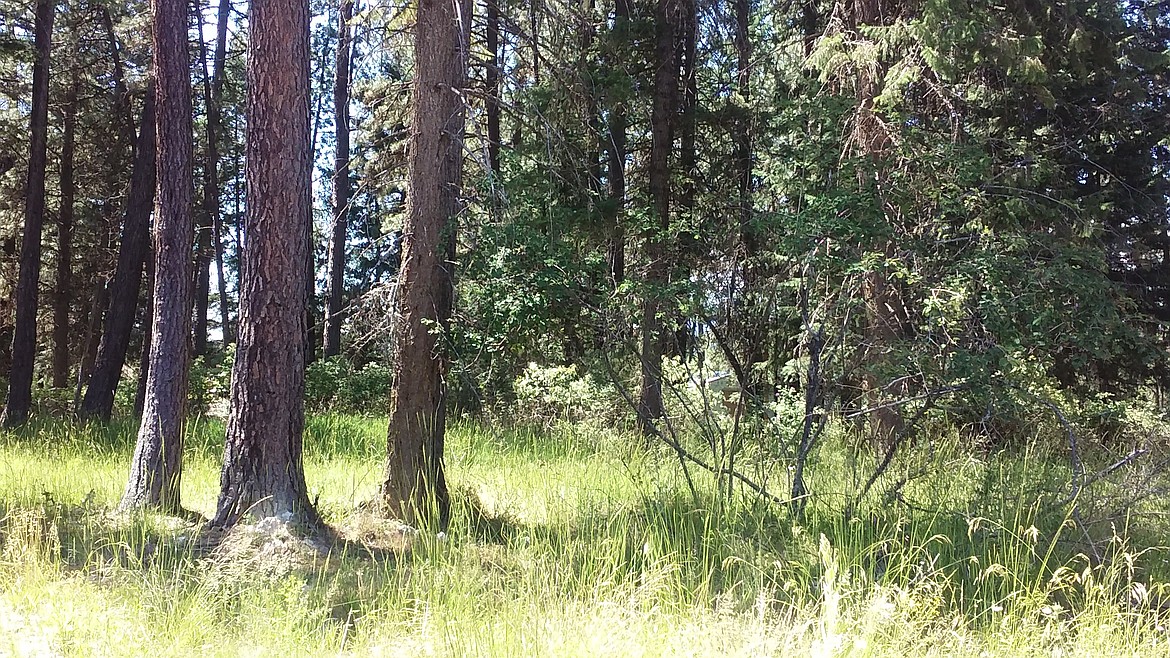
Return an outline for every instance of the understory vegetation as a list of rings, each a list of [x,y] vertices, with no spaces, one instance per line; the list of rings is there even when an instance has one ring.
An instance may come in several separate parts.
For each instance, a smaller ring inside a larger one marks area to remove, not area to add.
[[[875,488],[888,494],[857,501],[857,490],[876,464],[847,427],[831,427],[810,459],[813,496],[802,515],[700,470],[684,477],[674,450],[618,429],[559,422],[534,430],[512,423],[465,419],[448,430],[447,465],[453,492],[453,520],[447,533],[420,532],[368,512],[383,471],[385,418],[322,414],[310,419],[306,434],[306,471],[310,494],[337,535],[326,540],[297,538],[274,519],[236,528],[228,537],[209,538],[202,527],[165,516],[115,513],[132,444],[131,424],[86,428],[46,420],[0,438],[0,653],[19,656],[80,656],[155,655],[568,656],[856,656],[917,655],[1026,656],[1170,655],[1170,635],[1166,632],[1167,524],[1164,498],[1130,499],[1136,480],[1151,490],[1168,482],[1142,466],[1162,459],[1128,463],[1082,486],[1075,501],[1062,501],[1070,486],[1067,456],[1042,451],[1038,441],[979,455],[945,432],[890,467]],[[215,511],[223,428],[218,418],[190,423],[182,495],[190,509],[207,516]],[[1110,468],[1113,457],[1103,449],[1081,456],[1090,474]],[[779,494],[789,483],[776,480],[765,485]]]

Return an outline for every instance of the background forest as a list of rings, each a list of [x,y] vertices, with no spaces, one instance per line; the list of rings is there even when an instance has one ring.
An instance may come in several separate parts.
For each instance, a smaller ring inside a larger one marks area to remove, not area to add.
[[[1149,1],[765,0],[422,0],[399,5],[377,0],[0,0],[0,368],[8,387],[0,437],[0,654],[31,655],[278,655],[1168,655],[1170,491],[1170,3]]]

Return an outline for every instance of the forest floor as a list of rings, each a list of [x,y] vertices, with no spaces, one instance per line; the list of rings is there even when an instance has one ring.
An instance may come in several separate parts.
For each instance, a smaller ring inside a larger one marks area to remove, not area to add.
[[[1020,656],[1170,656],[1165,584],[1170,580],[1165,501],[1154,497],[1110,517],[1109,496],[1086,499],[1075,515],[1058,500],[1068,466],[1027,451],[976,458],[937,446],[928,465],[900,462],[889,474],[898,494],[847,515],[844,500],[858,485],[838,447],[825,446],[812,467],[813,501],[803,518],[739,492],[729,497],[700,476],[692,493],[670,451],[649,450],[619,433],[568,429],[540,432],[457,422],[448,436],[448,467],[455,500],[453,526],[443,536],[413,531],[361,511],[380,483],[386,420],[333,415],[312,418],[306,437],[306,479],[325,517],[347,542],[304,542],[279,523],[261,522],[208,549],[196,526],[156,516],[125,518],[112,512],[123,487],[135,428],[125,423],[97,430],[50,423],[0,437],[0,656]],[[183,478],[183,504],[207,516],[214,511],[223,425],[212,419],[192,426]]]

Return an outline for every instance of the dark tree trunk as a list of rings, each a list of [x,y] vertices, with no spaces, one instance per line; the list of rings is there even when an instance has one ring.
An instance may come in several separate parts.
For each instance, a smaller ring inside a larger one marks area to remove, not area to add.
[[[499,37],[500,21],[500,0],[486,0],[486,45],[490,59],[485,78],[487,93],[485,104],[489,162],[490,172],[493,179],[493,189],[498,186],[501,169],[500,153],[501,143],[500,109],[500,74],[501,58]]]
[[[195,255],[193,291],[193,318],[192,323],[193,353],[196,357],[206,355],[208,350],[208,315],[210,303],[210,267],[213,255],[212,234],[212,219],[207,209],[207,181],[205,172],[204,179],[204,198],[200,209],[195,241]]]
[[[581,49],[578,66],[582,81],[582,90],[585,100],[586,139],[587,143],[586,158],[588,176],[589,208],[595,209],[600,198],[601,190],[601,119],[598,100],[598,87],[593,73],[590,53],[593,49],[596,36],[595,15],[595,0],[585,0],[583,10],[581,29]]]
[[[30,122],[30,155],[26,191],[25,220],[16,293],[16,313],[8,391],[5,409],[0,419],[0,426],[13,427],[23,424],[28,418],[32,403],[32,387],[35,363],[39,282],[41,267],[41,244],[46,192],[47,136],[50,52],[55,3],[48,0],[37,0],[34,30],[35,62],[33,72],[32,98]]]
[[[444,380],[449,361],[445,343],[453,302],[454,253],[462,180],[462,140],[465,118],[462,93],[466,80],[471,4],[469,0],[420,0],[415,30],[415,61],[411,146],[409,150],[409,213],[405,224],[395,332],[396,351],[388,435],[388,461],[382,493],[388,512],[409,523],[446,525],[449,519],[449,498],[443,465],[446,389]]]
[[[125,509],[148,507],[174,513],[181,510],[179,492],[190,351],[193,270],[191,252],[194,240],[192,165],[193,150],[190,63],[188,48],[188,6],[186,0],[152,0],[152,33],[156,95],[156,136],[158,169],[154,235],[155,281],[153,294],[152,337],[144,406],[128,483],[120,506]]]
[[[230,340],[226,302],[226,283],[224,276],[221,234],[222,223],[220,203],[219,156],[219,140],[222,122],[222,109],[220,105],[223,82],[223,69],[226,59],[227,22],[230,12],[230,0],[221,0],[217,21],[217,34],[214,53],[214,78],[209,67],[206,43],[200,37],[199,44],[202,73],[203,96],[206,108],[206,123],[205,150],[203,156],[203,197],[196,251],[195,311],[194,316],[194,355],[207,354],[210,292],[210,267],[214,256],[217,271],[220,323],[225,347]]]
[[[112,63],[112,76],[114,88],[113,117],[124,147],[131,147],[135,142],[135,133],[133,117],[129,93],[126,86],[124,68],[120,50],[109,9],[102,3],[98,9]],[[113,149],[112,152],[120,152],[120,149]]]
[[[735,0],[735,15],[736,23],[734,40],[737,53],[737,91],[744,104],[737,116],[735,124],[735,161],[737,166],[738,208],[740,234],[748,260],[753,259],[758,251],[758,240],[752,225],[752,151],[750,110],[748,106],[751,96],[751,68],[752,44],[749,33],[751,13],[751,0]]]
[[[736,88],[742,104],[736,111],[732,128],[737,187],[736,211],[742,254],[741,278],[742,292],[737,304],[740,310],[730,312],[728,317],[729,331],[744,348],[743,362],[749,365],[766,361],[769,357],[767,339],[766,318],[761,315],[759,306],[768,304],[759,300],[760,277],[759,264],[760,238],[754,226],[753,175],[751,89],[751,60],[753,53],[750,32],[751,0],[735,0],[735,20],[734,43],[737,54],[736,73]],[[752,396],[760,393],[758,381],[740,382]]]
[[[623,214],[626,191],[625,164],[627,153],[627,121],[625,99],[612,91],[609,112],[607,150],[607,172],[609,201],[607,222],[609,226],[609,233],[607,249],[607,261],[610,277],[615,288],[625,280],[625,238]],[[626,55],[625,50],[631,15],[630,0],[616,0],[614,26],[615,35],[611,66],[616,68]]]
[[[101,334],[102,322],[106,308],[109,290],[105,277],[97,277],[94,285],[92,301],[85,317],[86,332],[83,344],[83,350],[74,390],[73,407],[77,410],[80,406],[82,390],[88,382],[92,373],[97,353]]]
[[[212,163],[215,167],[212,178],[216,187],[213,199],[215,203],[215,211],[212,216],[212,239],[214,244],[218,286],[220,319],[224,347],[232,343],[234,334],[230,318],[224,260],[224,236],[223,217],[219,203],[221,186],[218,169],[220,155],[218,145],[223,123],[223,112],[222,97],[225,78],[227,34],[232,4],[232,0],[220,0],[217,19],[217,32],[214,56],[213,81],[208,119],[209,138],[214,128],[216,147]]]
[[[688,217],[694,210],[697,170],[697,123],[696,116],[698,105],[697,70],[696,66],[698,19],[695,0],[680,0],[680,7],[679,64],[682,79],[679,121],[679,167],[681,178],[678,207],[681,214]],[[692,250],[698,246],[693,244],[695,236],[687,235],[685,240]]]
[[[672,123],[675,112],[679,77],[675,52],[675,39],[681,10],[679,0],[658,0],[656,15],[655,79],[651,118],[651,149],[649,165],[649,186],[656,226],[646,232],[646,254],[649,261],[646,274],[641,331],[641,388],[638,407],[639,422],[645,435],[653,434],[653,422],[663,415],[662,374],[663,351],[665,342],[661,314],[669,272],[667,243],[670,220],[670,156],[673,145]]]
[[[256,517],[279,516],[314,526],[319,519],[308,497],[302,462],[303,405],[309,236],[311,220],[311,163],[309,112],[309,0],[252,0],[248,23],[246,179],[247,189],[240,286],[237,345],[231,385],[231,406],[221,478],[221,488],[214,524],[231,525],[246,515]]]
[[[72,250],[73,244],[75,185],[74,178],[74,161],[77,114],[77,81],[75,73],[64,106],[64,123],[60,164],[60,205],[57,224],[57,238],[58,242],[53,317],[52,387],[62,389],[69,387],[70,359],[70,313],[72,302]]]
[[[344,282],[346,259],[346,241],[349,220],[350,188],[349,178],[350,172],[349,90],[350,82],[350,32],[348,23],[352,15],[352,0],[341,0],[338,15],[338,42],[336,56],[334,91],[335,149],[332,208],[333,217],[331,238],[329,245],[329,274],[325,318],[323,353],[325,357],[337,356],[341,350],[341,330],[343,318]]]
[[[139,300],[144,262],[148,252],[150,216],[155,197],[156,175],[156,147],[155,93],[153,83],[148,89],[142,116],[126,206],[115,274],[110,286],[110,303],[94,368],[78,413],[85,418],[109,419],[129,346]]]
[[[820,15],[817,6],[816,0],[807,0],[802,3],[801,22],[801,28],[804,46],[804,51],[806,58],[812,55],[819,32]]]
[[[210,299],[210,267],[215,250],[212,243],[214,221],[218,213],[218,178],[216,134],[217,130],[213,116],[210,76],[206,43],[203,38],[202,3],[190,4],[191,17],[198,30],[199,64],[202,70],[202,92],[206,115],[203,166],[202,196],[195,241],[193,340],[193,356],[206,356],[208,349],[208,315]]]
[[[154,302],[153,294],[148,294],[144,302],[145,306],[141,325],[142,340],[138,366],[133,415],[137,418],[141,418],[144,411],[149,372]],[[155,259],[152,254],[148,254],[146,260],[146,282],[148,291],[153,291],[155,286]]]
[[[890,370],[890,354],[896,343],[904,334],[907,324],[901,290],[896,281],[891,281],[886,273],[877,268],[865,274],[862,291],[865,301],[866,334],[867,344],[864,354],[866,369],[863,385],[870,405],[879,407],[870,417],[870,428],[875,445],[885,450],[900,433],[905,423],[897,406],[882,406],[887,397],[899,397],[907,391],[905,378],[896,378],[893,387],[887,387],[886,377],[879,373]],[[878,61],[876,67],[859,67],[856,83],[856,105],[852,138],[860,147],[860,154],[871,162],[858,173],[858,182],[862,192],[876,204],[874,214],[885,215],[884,187],[887,176],[884,160],[892,143],[886,126],[874,104],[882,89],[887,62]],[[888,0],[851,0],[847,15],[849,30],[862,39],[861,28],[889,24],[896,16],[896,6]],[[875,247],[887,260],[895,257],[897,236],[887,238]]]
[[[318,309],[316,282],[317,263],[316,254],[317,240],[311,224],[308,229],[309,248],[306,258],[309,276],[306,282],[306,294],[307,300],[305,325],[305,363],[306,367],[316,359],[318,346],[324,343],[324,311]],[[324,87],[328,71],[327,63],[331,53],[336,60],[336,50],[331,48],[331,41],[323,38],[318,58],[310,62],[310,76],[315,68],[319,75],[310,87],[319,89]],[[326,106],[326,94],[317,94],[317,102],[312,115],[312,124],[311,153],[316,153],[320,133]],[[317,321],[317,316],[321,316],[321,322]]]

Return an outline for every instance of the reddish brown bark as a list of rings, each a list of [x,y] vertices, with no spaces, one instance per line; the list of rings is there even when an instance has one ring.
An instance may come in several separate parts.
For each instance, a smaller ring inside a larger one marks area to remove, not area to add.
[[[146,382],[143,412],[127,486],[121,502],[122,509],[149,507],[172,513],[181,511],[179,492],[182,469],[182,451],[190,357],[190,335],[193,274],[191,254],[194,238],[192,167],[193,148],[192,125],[192,103],[187,40],[188,13],[186,0],[151,0],[156,106],[156,140],[158,169],[154,232],[155,244],[155,280],[149,368]]]
[[[901,397],[907,390],[904,378],[896,377],[891,385],[887,380],[893,367],[889,355],[906,330],[908,324],[900,287],[879,268],[865,274],[862,290],[865,302],[866,335],[864,388],[870,405],[878,408],[870,416],[870,428],[876,445],[888,448],[902,431],[904,420],[897,406],[881,406],[885,399]],[[878,205],[873,212],[883,216],[886,211],[882,199],[886,177],[885,159],[892,144],[886,124],[875,107],[876,100],[880,93],[888,63],[879,61],[876,67],[859,67],[856,82],[856,105],[853,130],[850,140],[858,155],[869,161],[858,173],[859,187],[870,192]],[[889,0],[852,0],[848,13],[848,28],[859,36],[862,27],[887,24],[895,18],[896,2]],[[877,247],[886,259],[892,259],[896,253],[896,236],[890,236]]]
[[[303,468],[302,445],[309,239],[311,222],[309,91],[309,0],[252,0],[250,7],[246,113],[248,130],[245,151],[247,195],[242,246],[237,346],[230,393],[231,412],[228,420],[219,499],[214,524],[230,525],[245,517],[277,516],[308,525],[318,524],[318,517],[308,497]]]
[[[449,360],[445,343],[453,301],[454,252],[463,168],[462,143],[465,121],[462,93],[466,80],[471,4],[469,0],[419,0],[414,43],[415,63],[408,193],[410,205],[404,231],[395,333],[396,353],[388,435],[388,459],[382,497],[390,513],[410,523],[446,525],[449,515],[449,499],[443,465],[445,427],[446,377]]]

